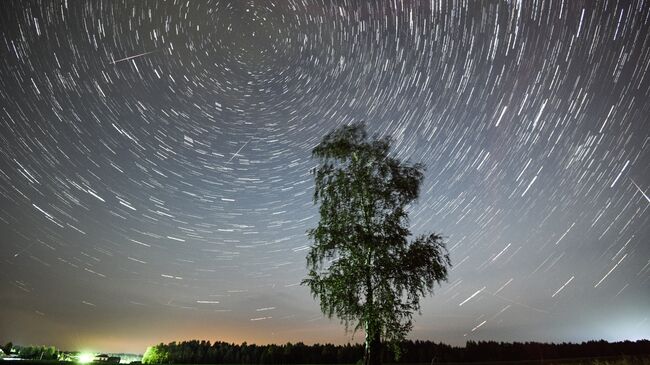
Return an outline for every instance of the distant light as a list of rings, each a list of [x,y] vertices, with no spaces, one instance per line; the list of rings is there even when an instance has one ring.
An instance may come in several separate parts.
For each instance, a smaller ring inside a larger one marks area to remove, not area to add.
[[[78,358],[78,362],[82,364],[85,364],[93,362],[95,356],[91,353],[81,353]]]

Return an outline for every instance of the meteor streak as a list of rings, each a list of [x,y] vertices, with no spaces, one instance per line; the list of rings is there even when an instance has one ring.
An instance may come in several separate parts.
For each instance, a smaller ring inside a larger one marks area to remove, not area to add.
[[[140,57],[156,52],[158,50],[153,50],[155,51],[151,51],[135,55],[120,59],[111,61],[111,64],[116,64],[120,62],[126,61],[132,59]]]
[[[232,159],[236,156],[242,156],[238,153],[241,152],[244,147],[250,142],[252,141],[252,137],[251,139],[243,144],[236,153],[232,155],[230,159],[229,158],[228,163],[232,161]]]
[[[640,187],[630,178],[630,179],[639,192],[644,196],[649,203],[650,203],[650,199]]]

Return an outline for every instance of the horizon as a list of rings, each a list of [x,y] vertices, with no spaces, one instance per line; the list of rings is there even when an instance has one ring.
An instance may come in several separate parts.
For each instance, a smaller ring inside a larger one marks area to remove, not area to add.
[[[578,345],[593,342],[606,342],[609,344],[613,344],[629,342],[637,343],[640,342],[650,342],[649,338],[645,338],[636,340],[608,341],[604,339],[594,340],[590,340],[575,342],[549,342],[527,341],[517,341],[469,340],[463,345],[452,345],[442,342],[419,339],[407,339],[407,341],[418,342],[430,342],[439,345],[451,346],[453,348],[467,348],[467,342],[475,342],[473,343],[495,342],[501,344],[507,344],[522,343],[520,344],[535,343],[549,345],[564,345],[569,344]],[[225,343],[237,346],[241,346],[245,344],[249,346],[261,346],[274,345],[281,346],[289,344],[294,344],[302,343],[307,346],[320,345],[333,345],[337,346],[356,345],[362,344],[362,342],[349,342],[337,344],[331,343],[305,343],[301,341],[280,343],[267,343],[263,344],[257,343],[249,343],[245,341],[241,342],[228,342],[217,340],[214,341],[210,340],[194,338],[195,339],[182,339],[163,343],[153,344],[147,347],[152,347],[160,344],[179,343],[193,341],[205,341],[209,342],[213,345],[217,343]],[[147,351],[137,352],[113,351],[109,351],[93,349],[76,350],[72,349],[64,349],[56,347],[58,351],[68,353],[91,353],[98,354],[105,353],[111,355],[121,354],[128,355],[135,355],[142,356]],[[14,343],[13,348],[31,346],[51,346],[44,344],[31,344],[27,345]]]
[[[369,136],[392,136],[391,152],[397,159],[427,165],[419,200],[408,208],[412,235],[435,232],[444,236],[453,266],[447,280],[425,299],[408,336],[456,345],[472,340],[563,342],[601,339],[617,341],[645,339],[650,333],[650,133],[650,1],[610,2],[547,0],[527,2],[259,0],[204,2],[25,1],[0,1],[0,292],[0,341],[114,352],[143,351],[149,346],[185,338],[219,339],[233,343],[341,343],[364,340],[362,330],[352,338],[336,318],[328,320],[301,280],[306,277],[307,230],[317,225],[311,152],[325,134],[343,125],[365,120]]]

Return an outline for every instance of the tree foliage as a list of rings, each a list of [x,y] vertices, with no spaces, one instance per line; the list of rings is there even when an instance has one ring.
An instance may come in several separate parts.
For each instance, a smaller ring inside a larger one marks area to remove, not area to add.
[[[320,300],[321,309],[328,317],[337,316],[345,325],[347,330],[356,331],[362,329],[366,334],[366,362],[375,364],[379,362],[379,350],[382,339],[395,345],[404,339],[412,327],[412,314],[420,309],[420,297],[433,293],[434,284],[446,280],[451,263],[442,237],[434,233],[419,236],[409,242],[408,206],[417,200],[424,175],[424,165],[404,163],[389,154],[391,139],[387,137],[369,140],[363,122],[339,128],[328,134],[313,150],[312,156],[320,162],[313,173],[315,180],[314,204],[319,204],[320,220],[317,227],[308,231],[308,236],[314,242],[307,256],[308,276],[302,283],[308,285],[314,297]]]
[[[51,346],[25,346],[18,348],[18,356],[23,359],[42,360],[58,360],[59,351],[55,347]]]
[[[10,355],[11,351],[11,350],[13,347],[13,346],[12,342],[7,342],[3,347],[2,345],[2,350],[6,355]]]
[[[306,345],[302,342],[279,345],[274,344],[264,345],[246,344],[233,344],[222,342],[216,342],[192,340],[192,341],[175,342],[153,346],[148,348],[142,359],[143,364],[165,364],[169,363],[184,364],[349,364],[357,362],[362,356],[363,351],[361,346],[348,344],[344,345],[322,344]]]

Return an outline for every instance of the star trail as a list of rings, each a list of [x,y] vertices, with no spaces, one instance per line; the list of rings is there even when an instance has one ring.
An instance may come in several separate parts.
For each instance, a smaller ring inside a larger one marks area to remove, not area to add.
[[[425,300],[410,337],[461,345],[467,340],[542,341],[621,340],[647,338],[650,333],[650,8],[648,1],[462,1],[358,1],[354,0],[212,1],[5,1],[0,2],[0,331],[0,338],[23,344],[51,344],[64,348],[143,352],[148,344],[194,338],[254,343],[317,342],[345,343],[351,339],[336,320],[326,320],[301,280],[306,276],[305,256],[310,244],[305,234],[318,220],[313,194],[311,149],[333,128],[363,120],[372,134],[393,136],[395,156],[428,166],[420,200],[410,208],[412,232],[442,232],[454,266],[448,281]]]

